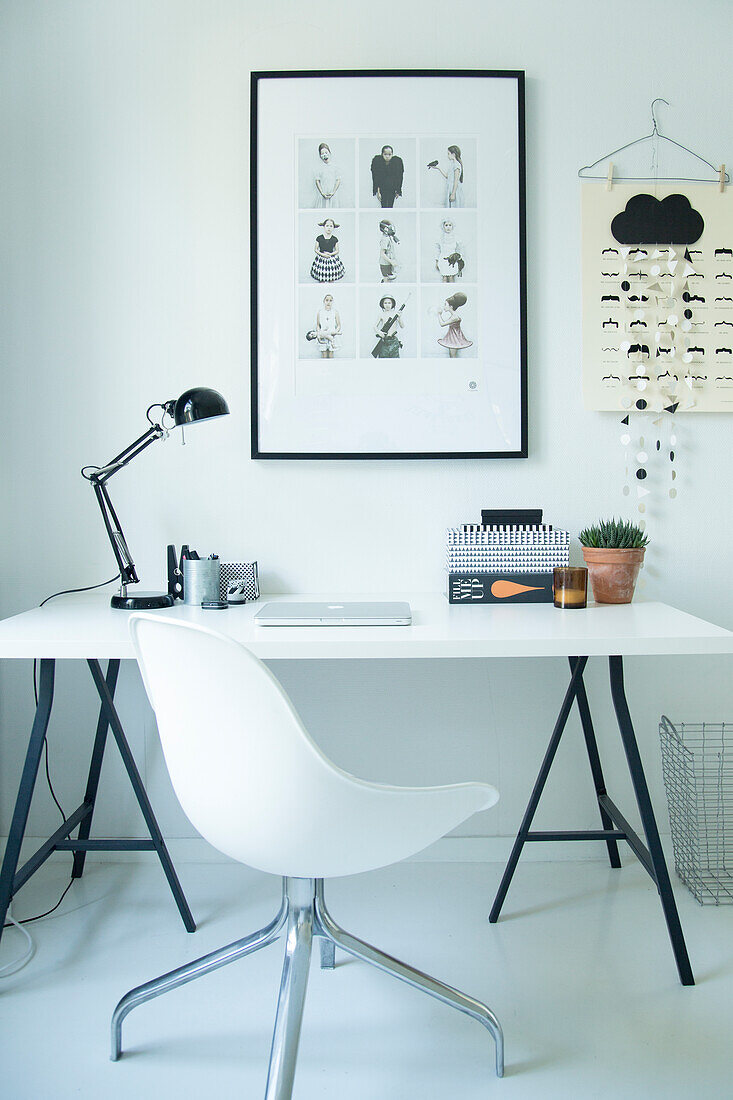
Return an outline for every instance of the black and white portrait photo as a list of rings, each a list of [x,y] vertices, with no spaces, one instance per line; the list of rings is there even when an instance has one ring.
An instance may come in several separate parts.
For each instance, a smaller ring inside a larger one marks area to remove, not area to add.
[[[380,361],[386,359],[395,360],[399,359],[414,360],[417,355],[417,329],[415,311],[415,288],[402,288],[398,291],[394,288],[373,291],[362,288],[360,299],[360,352],[365,359]]]
[[[434,206],[454,210],[466,207],[475,208],[477,193],[476,138],[458,134],[420,140],[420,164],[422,203],[424,207]]]
[[[475,211],[461,211],[453,212],[430,211],[420,214],[420,239],[421,245],[420,268],[421,280],[428,283],[461,283],[467,281],[475,282],[477,277],[477,228]]]
[[[416,157],[417,143],[413,137],[390,136],[387,141],[376,138],[362,138],[359,142],[359,198],[361,206],[381,208],[385,210],[415,208],[417,203]]]
[[[335,212],[333,217],[327,211],[299,213],[298,230],[298,282],[329,284],[354,281],[355,231],[355,218],[352,212]]]
[[[351,139],[327,135],[322,138],[300,138],[298,142],[298,204],[300,208],[330,209],[351,208],[355,205],[355,142]]]
[[[422,295],[421,341],[420,354],[427,359],[437,358],[448,361],[465,358],[474,360],[478,359],[477,289],[476,285],[466,285],[459,288],[431,288]]]
[[[383,216],[388,212],[373,210],[359,214],[359,281],[363,283],[414,283],[417,278],[417,257],[416,214],[412,212],[391,211],[389,217]]]
[[[372,158],[370,169],[372,178],[373,193],[382,208],[393,208],[396,198],[401,198],[404,174],[404,164],[402,158],[395,154],[392,145],[384,145],[380,153]]]
[[[356,356],[356,315],[354,286],[330,286],[300,286],[298,297],[298,309],[299,313],[297,355],[300,360],[353,360]]]

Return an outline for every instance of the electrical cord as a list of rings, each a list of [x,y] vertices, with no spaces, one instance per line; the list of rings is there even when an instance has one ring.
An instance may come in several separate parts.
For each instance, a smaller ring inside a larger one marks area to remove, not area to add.
[[[75,879],[71,878],[56,903],[50,908],[42,913],[29,918],[17,920],[11,916],[9,911],[9,921],[2,927],[9,928],[11,923],[17,927],[32,923],[45,917],[56,911],[65,897],[73,883]]]
[[[149,406],[146,412],[146,417],[151,426],[161,428],[168,435],[169,428],[164,426],[163,421],[167,415],[174,421],[171,427],[175,424],[174,417],[174,410],[176,402],[171,401],[160,403],[154,403]],[[159,419],[153,419],[150,414],[152,410],[158,408],[162,410]]]
[[[12,917],[12,903],[8,908],[8,913],[9,923],[3,927],[15,926],[27,940],[27,948],[25,953],[21,956],[0,968],[0,977],[7,977],[23,968],[30,960],[34,953],[35,947],[32,937],[28,931],[17,921]]]
[[[8,909],[8,920],[3,926],[3,930],[12,927],[17,928],[27,938],[28,948],[23,956],[0,968],[0,977],[5,977],[15,973],[29,962],[34,953],[35,947],[31,936],[23,926],[46,917],[58,909],[75,880],[72,876],[58,900],[51,908],[40,914],[17,921],[12,915],[12,904]],[[111,578],[99,584],[59,591],[45,598],[38,606],[41,607],[57,596],[95,590],[106,586],[118,580],[120,576],[119,571]],[[51,796],[62,817],[62,821],[66,821],[66,815],[55,792],[50,773],[47,736],[44,740],[44,754],[46,779]],[[33,660],[33,688],[35,705],[38,706],[37,671],[37,659]]]
[[[44,741],[45,773],[49,790],[52,798],[61,815],[62,821],[66,821],[66,815],[57,797],[51,780],[49,764],[48,741],[46,736]],[[67,590],[62,590],[47,597],[37,606],[42,607],[53,598],[62,595],[94,590],[108,585],[114,582],[119,578],[120,574],[116,573],[114,577],[100,584]],[[33,660],[33,688],[35,705],[38,706],[37,674],[37,659]]]
[[[117,571],[114,576],[106,581],[98,584],[65,590],[59,591],[45,598],[38,606],[41,607],[52,599],[65,594],[71,594],[88,591],[104,587],[118,580],[120,575]]]

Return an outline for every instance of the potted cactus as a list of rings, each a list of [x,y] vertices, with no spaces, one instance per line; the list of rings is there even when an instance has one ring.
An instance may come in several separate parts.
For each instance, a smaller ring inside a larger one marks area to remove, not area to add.
[[[599,603],[630,603],[633,597],[637,577],[643,561],[648,539],[639,526],[628,521],[609,519],[584,529],[579,536],[595,600]]]

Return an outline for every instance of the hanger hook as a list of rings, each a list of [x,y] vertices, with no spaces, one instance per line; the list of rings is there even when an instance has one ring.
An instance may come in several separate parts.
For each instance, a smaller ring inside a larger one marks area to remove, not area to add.
[[[653,123],[653,130],[654,134],[659,132],[654,110],[656,104],[661,102],[669,106],[669,102],[665,99],[661,97],[656,97],[652,102],[651,107],[651,111]]]

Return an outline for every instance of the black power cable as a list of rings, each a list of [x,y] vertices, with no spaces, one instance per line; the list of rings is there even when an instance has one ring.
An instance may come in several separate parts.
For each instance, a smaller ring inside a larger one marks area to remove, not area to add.
[[[99,584],[66,590],[59,591],[45,598],[38,606],[41,607],[58,596],[94,590],[108,585],[118,580],[121,574],[117,573],[111,578]],[[44,758],[46,779],[51,796],[61,815],[62,821],[66,821],[66,815],[61,805],[54,789],[50,774],[48,740],[44,737]],[[72,876],[55,905],[43,913],[15,922],[22,925],[36,921],[54,912],[61,904],[74,881]],[[37,673],[37,660],[33,659],[33,688],[35,704],[38,707]],[[12,922],[6,922],[3,926],[3,930],[12,926]]]

